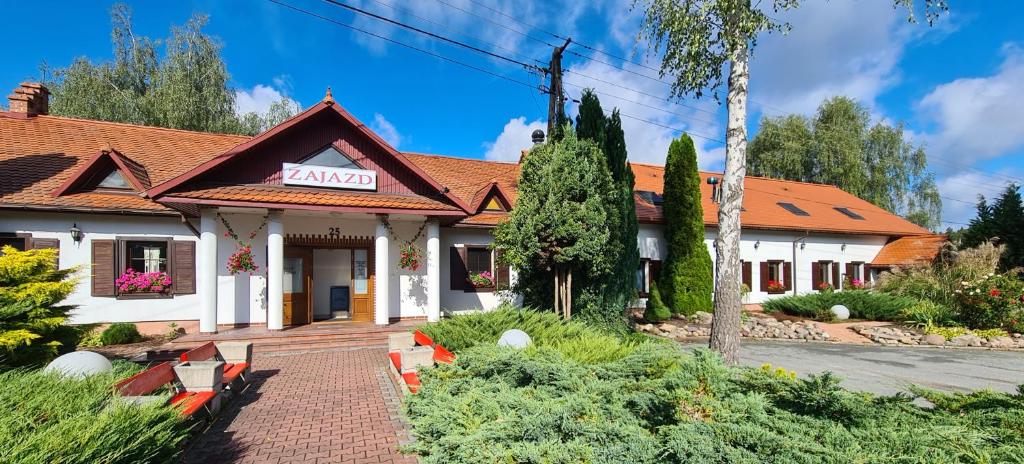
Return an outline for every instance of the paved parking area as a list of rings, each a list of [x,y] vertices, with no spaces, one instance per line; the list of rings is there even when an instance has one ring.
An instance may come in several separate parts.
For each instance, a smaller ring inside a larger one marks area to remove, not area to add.
[[[801,375],[831,371],[843,377],[843,385],[851,389],[889,395],[905,390],[911,384],[947,391],[969,391],[988,388],[1000,391],[1014,392],[1019,384],[1024,384],[1024,356],[1023,352],[923,347],[890,347],[847,345],[823,343],[763,342],[743,340],[741,344],[741,363],[757,367],[767,363],[794,371]],[[707,346],[706,342],[684,344],[684,348],[693,349]]]
[[[404,429],[399,417],[399,393],[394,389],[386,370],[386,349],[370,348],[301,353],[273,354],[256,354],[254,359],[255,375],[249,388],[226,405],[215,422],[191,443],[183,459],[185,463],[415,463],[416,459],[397,453],[397,445],[405,439]]]

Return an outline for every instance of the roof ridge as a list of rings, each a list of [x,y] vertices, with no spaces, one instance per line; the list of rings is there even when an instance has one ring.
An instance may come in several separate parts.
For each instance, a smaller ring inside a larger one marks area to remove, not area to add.
[[[171,128],[156,126],[110,121],[54,115],[38,115],[30,119],[22,119],[25,120],[30,120],[39,118],[63,120],[73,122],[92,124],[110,125],[115,126],[157,130],[162,131],[181,133],[229,138],[250,139],[253,137],[247,135],[216,132],[208,132],[192,130]]]
[[[402,151],[401,153],[405,155],[422,156],[451,159],[489,163],[512,165],[517,165],[520,163],[512,161],[490,160],[459,156],[455,156],[433,153],[429,153],[410,151]]]
[[[774,178],[765,176],[745,175],[744,179],[755,179],[771,181],[809,185],[830,187],[839,189],[836,185],[832,184],[821,183]],[[631,164],[633,164],[664,169],[665,165],[645,162],[627,161]],[[723,175],[723,173],[715,171],[699,170],[697,171],[701,174],[716,175]]]

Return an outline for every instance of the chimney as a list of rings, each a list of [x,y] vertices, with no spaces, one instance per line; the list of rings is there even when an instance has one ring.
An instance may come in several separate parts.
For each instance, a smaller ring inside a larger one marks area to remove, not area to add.
[[[719,203],[721,193],[719,185],[719,179],[714,176],[708,177],[706,182],[711,186],[711,201],[715,203]]]
[[[23,82],[12,94],[8,96],[9,104],[8,112],[29,117],[48,114],[49,98],[49,90],[43,85],[39,83],[35,83]]]

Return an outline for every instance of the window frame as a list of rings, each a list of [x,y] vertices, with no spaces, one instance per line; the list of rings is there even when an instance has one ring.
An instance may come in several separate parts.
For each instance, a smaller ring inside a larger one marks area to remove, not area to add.
[[[495,266],[495,251],[488,245],[468,245],[464,245],[465,251],[466,281],[466,292],[492,292],[496,291],[497,285],[497,276]],[[470,276],[474,272],[470,267],[470,253],[474,250],[487,250],[489,258],[489,267],[488,271],[492,276],[492,285],[485,287],[477,287],[473,285]]]
[[[128,270],[127,255],[128,242],[165,242],[166,256],[166,272],[173,282],[170,291],[165,293],[146,292],[144,293],[121,293],[114,284],[115,298],[119,300],[152,299],[166,299],[174,297],[176,288],[173,284],[174,278],[173,243],[173,237],[123,236],[118,236],[114,238],[115,242],[115,255],[114,259],[115,267],[114,277],[115,281],[123,275]]]
[[[824,282],[829,284],[834,289],[838,289],[837,283],[833,282],[834,272],[834,267],[838,264],[834,261],[828,260],[821,260],[816,262],[816,269],[814,270],[818,275],[819,282]],[[821,291],[820,288],[815,288],[816,291]]]
[[[768,275],[765,281],[769,282],[774,280],[781,283],[783,288],[783,290],[773,291],[767,288],[764,289],[765,293],[770,294],[783,294],[787,292],[785,274],[785,260],[775,260],[771,259],[764,261],[767,263]],[[776,269],[777,279],[772,279],[771,275],[773,268]]]
[[[2,232],[0,232],[0,238],[7,239],[20,239],[22,242],[22,248],[18,251],[25,251],[31,249],[31,242],[32,234],[28,233]]]
[[[639,299],[640,298],[648,298],[650,290],[650,266],[651,258],[641,258],[638,267],[635,272],[640,273],[640,279],[641,287],[637,289]],[[638,277],[635,273],[634,275],[634,280]]]
[[[331,143],[326,145],[319,147],[297,161],[296,164],[315,166],[323,166],[344,169],[367,170],[351,156],[334,143]],[[328,149],[332,149],[351,163],[353,167],[330,166],[318,164],[310,164],[311,160],[327,151]]]

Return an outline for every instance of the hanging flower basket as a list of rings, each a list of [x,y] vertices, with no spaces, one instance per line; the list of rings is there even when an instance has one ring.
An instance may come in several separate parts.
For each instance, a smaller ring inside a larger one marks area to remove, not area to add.
[[[236,250],[229,256],[226,267],[228,272],[232,275],[244,272],[251,274],[259,272],[259,267],[256,263],[252,251],[252,247],[251,243],[261,229],[265,227],[268,221],[269,215],[265,215],[261,223],[258,227],[248,234],[248,240],[242,240],[224,217],[219,214],[217,214],[226,230],[224,236],[233,239],[236,243]]]
[[[420,249],[411,243],[405,243],[400,246],[400,252],[399,267],[402,269],[414,271],[418,270],[422,265],[422,257]]]
[[[166,272],[153,272],[141,273],[129,268],[126,272],[116,279],[115,283],[119,292],[123,294],[148,293],[165,293],[169,291],[172,284],[172,280]]]

